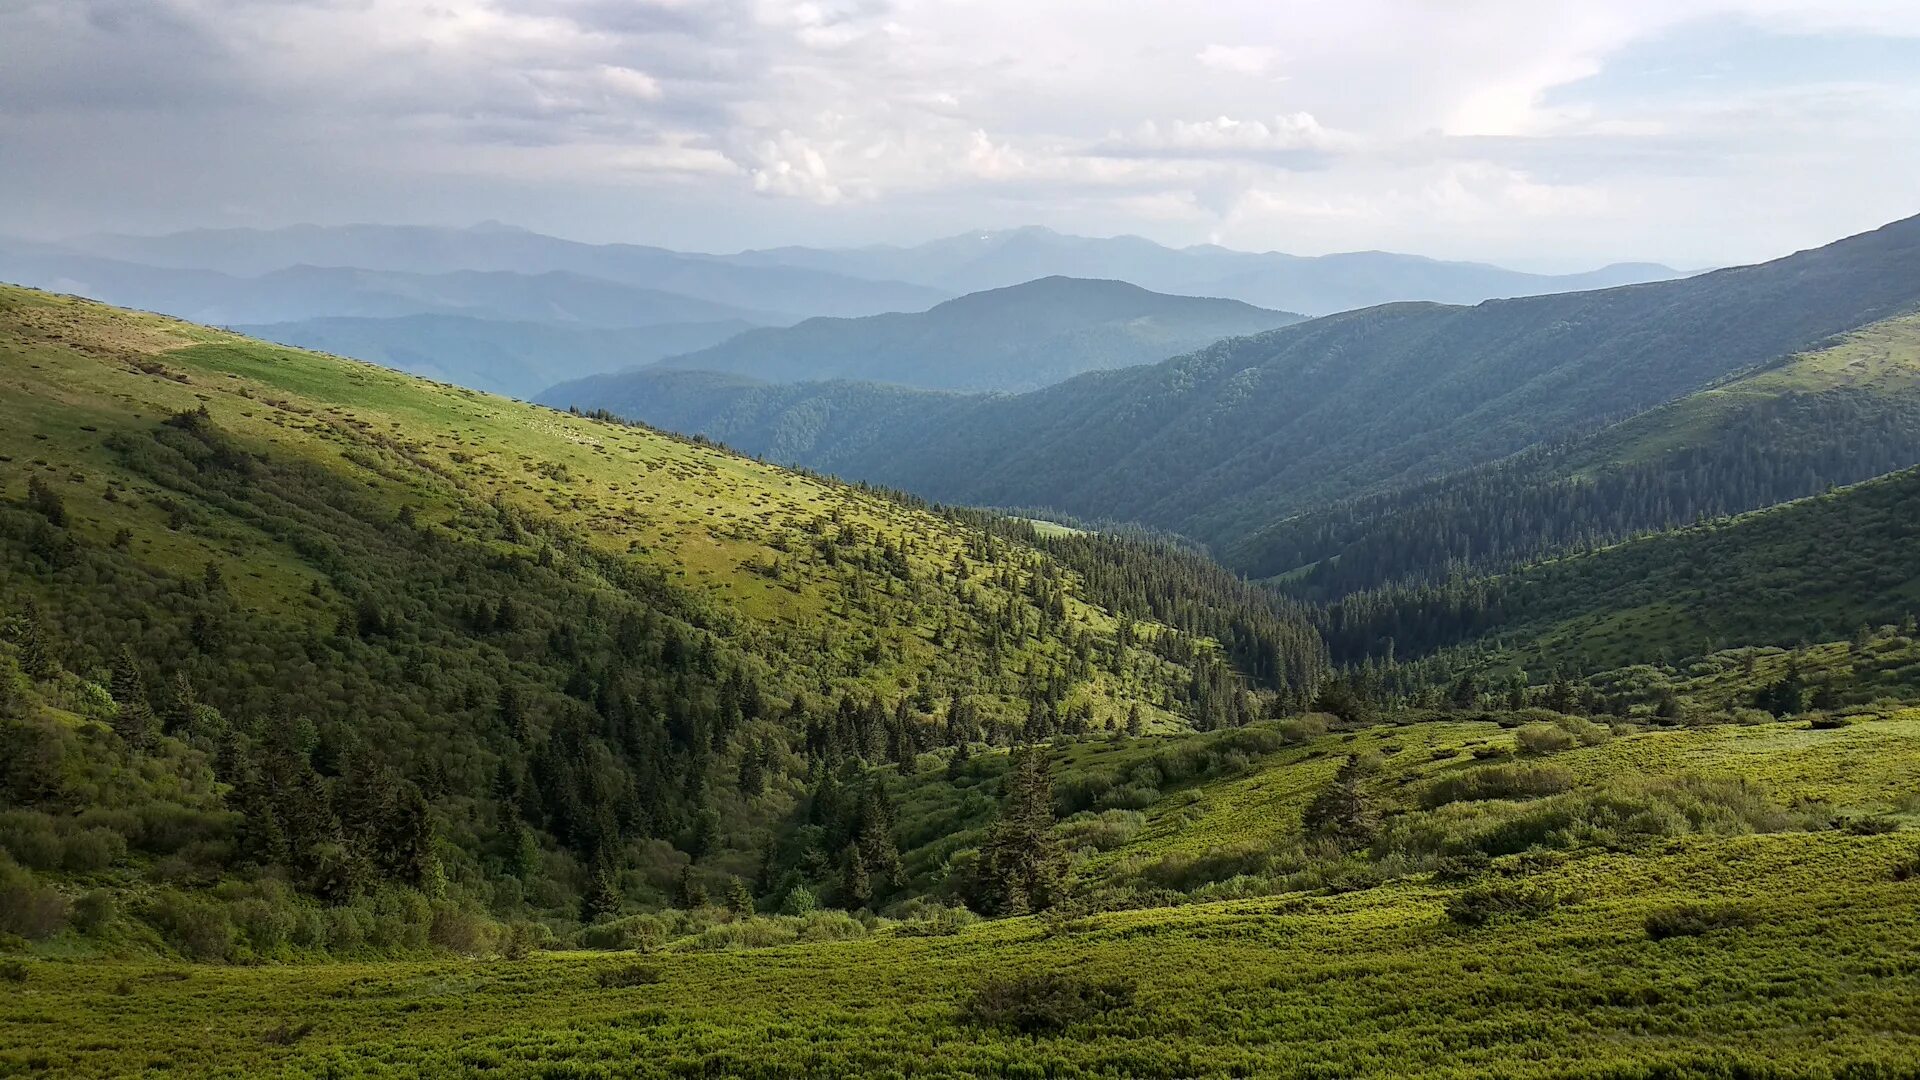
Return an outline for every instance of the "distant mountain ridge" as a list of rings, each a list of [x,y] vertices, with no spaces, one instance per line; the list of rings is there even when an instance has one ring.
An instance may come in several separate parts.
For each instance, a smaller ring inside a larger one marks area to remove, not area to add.
[[[661,357],[703,348],[751,328],[752,324],[739,320],[658,324],[641,327],[594,327],[526,321],[497,321],[459,315],[420,314],[386,318],[320,317],[289,322],[233,326],[236,331],[277,343],[358,358],[429,378],[525,400],[556,382],[643,365]]]
[[[657,366],[719,372],[778,382],[845,379],[954,390],[1032,390],[1087,371],[1145,363],[1188,351],[1221,338],[1259,332],[1301,321],[1302,316],[1257,308],[1234,300],[1163,295],[1120,281],[1050,277],[952,299],[923,312],[887,314],[855,319],[815,318],[790,327],[755,329],[700,351],[663,359]]]
[[[681,382],[665,393],[567,401],[583,407],[604,406],[653,424],[717,437],[743,449],[956,503],[1049,508],[1076,516],[1124,519],[1183,533],[1225,552],[1265,526],[1303,509],[1482,464],[1656,407],[1735,373],[1920,306],[1920,217],[1770,262],[1676,281],[1458,307],[1409,302],[1350,312],[1218,344],[1160,364],[1092,373],[1025,395],[979,398],[887,391],[842,382],[776,387]]]
[[[675,294],[730,307],[776,313],[775,322],[819,315],[857,316],[892,311],[921,310],[954,294],[943,290],[895,281],[872,281],[833,272],[801,268],[731,265],[702,256],[631,244],[587,244],[491,223],[472,228],[372,225],[321,226],[301,225],[278,229],[208,229],[158,236],[100,235],[69,241],[63,246],[75,252],[170,268],[217,270],[236,275],[259,275],[299,264],[439,275],[459,271],[500,271],[521,274],[566,273]]]
[[[913,246],[878,246],[848,249],[776,248],[722,257],[737,264],[792,267],[902,280],[963,293],[995,288],[1049,275],[1121,279],[1158,292],[1234,298],[1259,306],[1318,315],[1411,299],[1467,305],[1490,299],[1578,291],[1676,278],[1683,272],[1651,263],[1619,263],[1584,273],[1560,275],[1530,274],[1481,263],[1444,261],[1376,250],[1303,257],[1279,252],[1244,252],[1209,244],[1173,249],[1136,236],[1093,238],[1068,235],[1037,227],[961,234]]]
[[[607,327],[628,327],[673,323],[735,321],[762,326],[783,319],[779,314],[562,271],[530,273],[470,269],[430,273],[302,263],[246,277],[221,270],[154,267],[105,257],[0,249],[0,280],[80,294],[106,302],[214,324],[264,324],[323,317],[383,318],[424,314],[461,315],[500,320],[525,320]]]

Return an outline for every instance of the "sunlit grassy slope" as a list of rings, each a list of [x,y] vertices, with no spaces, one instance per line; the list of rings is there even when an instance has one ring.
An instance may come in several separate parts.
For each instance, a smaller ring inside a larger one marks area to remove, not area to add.
[[[1040,556],[923,511],[656,432],[588,420],[311,352],[276,347],[184,323],[16,288],[0,288],[0,457],[14,475],[35,473],[55,481],[79,537],[104,548],[125,528],[123,551],[152,567],[190,577],[211,560],[235,570],[229,587],[250,615],[327,624],[349,605],[328,577],[286,539],[218,507],[186,507],[192,523],[182,527],[174,494],[135,474],[109,445],[116,435],[142,439],[170,414],[205,407],[216,427],[278,461],[303,460],[345,477],[380,505],[455,538],[533,555],[540,541],[513,542],[475,532],[475,510],[507,505],[599,551],[649,569],[731,637],[780,667],[788,689],[872,690],[890,698],[930,680],[941,693],[965,687],[991,712],[1010,702],[1023,675],[1067,664],[1066,632],[1008,633],[997,649],[984,644],[990,622],[1033,611],[1034,586],[1049,570]],[[1076,695],[1109,720],[1137,701],[1153,716],[1164,699],[1157,684],[1180,674],[1144,658],[1123,677],[1096,670],[1077,679]],[[1068,583],[1067,622],[1077,633],[1110,633],[1112,619],[1074,597]],[[889,547],[902,550],[914,582],[872,572],[871,555]]]
[[[1000,921],[927,937],[886,925],[859,939],[712,952],[689,940],[644,958],[562,954],[528,960],[231,968],[28,961],[0,1003],[0,1069],[78,1076],[124,1075],[149,1069],[209,1076],[974,1076],[1905,1077],[1920,1059],[1920,850],[1907,830],[1688,831],[1676,821],[1671,835],[1496,858],[1471,884],[1441,873],[1170,908]],[[1521,764],[1565,770],[1576,794],[1738,776],[1775,804],[1910,822],[1920,787],[1920,713],[1906,712],[1827,731],[1796,724],[1643,732]],[[1307,800],[1349,751],[1372,749],[1385,754],[1379,787],[1404,805],[1403,822],[1552,812],[1556,798],[1492,800],[1417,810],[1429,785],[1466,771],[1500,766],[1470,757],[1469,748],[1512,747],[1513,733],[1492,723],[1447,722],[1316,737],[1169,793],[1133,839],[1105,858],[1118,861],[1289,843]],[[990,979],[1050,972],[1133,984],[1132,1002],[1032,1036],[967,1019],[966,1003]],[[1448,903],[1488,883],[1556,897],[1554,907],[1471,926],[1447,915]],[[1111,763],[1138,766],[1166,746],[1105,747],[1094,741],[1062,750],[1057,772],[1068,786]],[[1680,912],[1738,915],[1664,936],[1650,928]],[[609,988],[600,978],[639,959],[654,981]]]
[[[1831,393],[1866,395],[1877,398],[1905,398],[1920,393],[1920,313],[1911,313],[1876,323],[1844,335],[1825,347],[1803,352],[1611,427],[1585,442],[1568,465],[1578,476],[1603,467],[1649,463],[1676,449],[1713,443],[1715,434],[1755,407],[1786,396]]]

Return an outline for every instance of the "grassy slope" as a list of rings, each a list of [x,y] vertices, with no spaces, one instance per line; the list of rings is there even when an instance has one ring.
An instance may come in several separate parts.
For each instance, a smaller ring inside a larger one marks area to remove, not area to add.
[[[1656,658],[1695,655],[1737,645],[1781,645],[1838,639],[1860,626],[1894,623],[1920,607],[1920,574],[1914,556],[1920,533],[1920,473],[1911,470],[1832,493],[1702,526],[1671,532],[1528,568],[1512,575],[1507,587],[1520,599],[1500,634],[1530,644],[1522,650],[1541,658],[1580,658],[1607,668]]]
[[[1678,836],[1630,851],[1582,850],[1572,857],[1499,859],[1493,871],[1563,897],[1546,915],[1465,929],[1442,913],[1460,887],[1417,875],[1379,887],[1096,915],[1062,922],[1028,918],[974,926],[951,936],[907,937],[885,929],[864,939],[716,953],[669,950],[648,960],[661,977],[654,985],[605,990],[596,976],[632,961],[576,954],[525,961],[231,968],[28,962],[25,982],[0,999],[0,1068],[105,1077],[154,1067],[203,1075],[378,1076],[722,1075],[1133,1076],[1320,1075],[1377,1076],[1908,1075],[1920,1051],[1915,941],[1920,934],[1920,883],[1899,874],[1919,856],[1910,833],[1793,832]],[[1781,804],[1818,802],[1851,814],[1912,814],[1920,767],[1920,713],[1908,712],[1829,732],[1787,724],[1642,733],[1554,757],[1582,786],[1686,774],[1743,775]],[[1266,841],[1285,830],[1337,759],[1357,743],[1399,744],[1381,783],[1393,788],[1471,766],[1430,752],[1511,738],[1490,724],[1444,723],[1323,739],[1249,764],[1244,775],[1201,785],[1159,814],[1117,858]],[[1051,970],[1136,981],[1136,1003],[1037,1039],[964,1024],[959,1006],[985,978]],[[1753,924],[1656,942],[1643,929],[1647,916],[1695,903],[1738,906]],[[314,1029],[284,1046],[272,1034],[306,1019]],[[1070,752],[1069,776],[1090,763],[1085,744]]]
[[[270,346],[178,322],[8,287],[0,292],[0,345],[10,360],[0,379],[0,458],[62,481],[57,486],[80,533],[103,547],[121,527],[134,533],[130,551],[145,564],[190,575],[211,559],[246,566],[230,587],[252,613],[297,620],[331,620],[342,601],[288,545],[215,511],[207,529],[170,530],[161,492],[128,473],[104,443],[117,430],[141,435],[172,412],[206,406],[219,426],[273,454],[297,457],[349,475],[395,511],[411,504],[420,520],[458,531],[461,511],[496,498],[560,524],[606,553],[633,556],[724,614],[761,653],[779,656],[787,633],[880,643],[882,659],[836,677],[836,683],[896,695],[932,667],[959,675],[962,659],[929,639],[936,617],[873,596],[859,577],[806,558],[818,522],[829,520],[896,543],[909,540],[914,568],[927,575],[961,558],[979,572],[971,531],[918,510],[658,433],[593,422],[332,357]],[[1120,686],[1087,687],[1101,715],[1124,714]],[[1097,631],[1113,625],[1104,612],[1071,600],[1072,617]],[[989,606],[1007,602],[1005,590],[978,574],[974,584]],[[920,598],[971,620],[951,599],[935,593]],[[789,565],[780,581],[763,572],[778,557]]]
[[[1892,318],[1851,332],[1830,346],[1790,356],[1781,362],[1633,418],[1592,437],[1570,463],[1576,476],[1612,466],[1651,463],[1673,450],[1709,442],[1716,431],[1753,406],[1791,394],[1814,394],[1839,391],[1903,398],[1920,392],[1920,312]]]

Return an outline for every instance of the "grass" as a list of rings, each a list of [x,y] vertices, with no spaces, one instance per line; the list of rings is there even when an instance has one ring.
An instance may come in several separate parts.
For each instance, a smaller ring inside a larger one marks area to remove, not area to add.
[[[660,953],[648,960],[658,981],[624,979],[630,960],[567,953],[526,960],[212,968],[146,964],[28,962],[26,983],[0,998],[0,1075],[393,1076],[1308,1076],[1910,1076],[1920,1051],[1920,883],[1896,880],[1895,867],[1916,853],[1910,837],[1789,834],[1680,841],[1658,856],[1601,855],[1527,875],[1526,885],[1564,898],[1547,914],[1463,929],[1443,913],[1454,888],[1411,883],[1363,892],[1093,915],[1061,929],[1036,918],[985,924],[942,938],[877,935],[862,940],[718,953]],[[1056,1036],[1027,1037],[963,1020],[968,1001],[984,983],[1046,972],[1133,983],[1133,1004],[1078,1021]],[[1740,906],[1752,922],[1656,942],[1647,923],[1685,905]]]

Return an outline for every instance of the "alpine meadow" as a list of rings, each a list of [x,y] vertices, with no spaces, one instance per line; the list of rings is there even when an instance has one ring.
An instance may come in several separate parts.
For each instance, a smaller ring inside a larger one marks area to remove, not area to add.
[[[1737,0],[1702,7],[1213,5],[581,4],[564,0],[247,4],[27,0],[0,8],[0,39],[29,46],[1,70],[0,390],[0,1077],[593,1078],[1920,1080],[1920,263],[1918,22],[1894,4]]]

